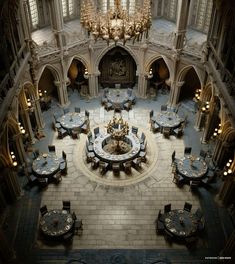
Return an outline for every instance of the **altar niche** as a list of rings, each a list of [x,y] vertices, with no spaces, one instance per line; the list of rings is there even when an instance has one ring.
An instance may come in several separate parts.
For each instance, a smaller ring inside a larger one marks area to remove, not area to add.
[[[130,54],[125,50],[119,47],[116,47],[107,52],[101,60],[100,64],[99,65],[99,71],[101,72],[100,79],[100,83],[102,87],[109,87],[114,88],[116,83],[121,84],[121,88],[133,87],[135,85],[136,79],[136,64],[134,60]]]

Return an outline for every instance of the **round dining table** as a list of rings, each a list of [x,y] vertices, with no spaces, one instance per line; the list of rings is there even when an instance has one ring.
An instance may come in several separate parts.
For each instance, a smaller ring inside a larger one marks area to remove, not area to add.
[[[197,233],[198,227],[198,218],[192,213],[185,210],[179,209],[177,210],[172,210],[169,212],[164,214],[164,223],[165,229],[169,232],[174,236],[182,238],[193,236]]]
[[[71,214],[68,211],[64,210],[55,210],[55,209],[49,211],[41,217],[39,225],[40,226],[40,230],[46,235],[52,237],[58,237],[63,235],[70,231],[73,227],[74,221]]]
[[[202,158],[190,155],[176,160],[176,167],[178,172],[185,178],[189,180],[199,180],[204,177],[205,177],[208,169],[208,167],[206,163]]]
[[[77,129],[82,127],[85,122],[85,118],[80,115],[82,114],[75,112],[69,112],[65,114],[59,119],[59,121],[62,127],[68,131],[70,134],[72,130],[73,129]]]
[[[111,140],[111,135],[107,133],[108,134],[100,134],[95,140],[93,145],[94,149],[95,156],[104,161],[109,163],[118,162],[124,162],[130,160],[132,160],[138,156],[140,151],[140,141],[138,137],[134,134],[132,133],[128,133],[130,134],[126,135],[126,140],[131,147],[129,151],[127,153],[121,154],[109,154],[111,153],[105,151],[104,148],[105,142]]]
[[[129,97],[126,90],[118,90],[112,89],[114,90],[109,90],[109,91],[106,96],[107,96],[107,101],[111,103],[113,108],[115,109],[118,108],[123,109],[124,105],[129,99]]]
[[[183,121],[175,112],[169,111],[161,111],[163,112],[158,112],[155,117],[154,115],[154,120],[161,128],[165,127],[170,128],[174,128],[179,127],[182,121]]]
[[[60,161],[58,157],[54,154],[49,153],[45,153],[39,156],[33,161],[32,168],[34,175],[38,176],[39,177],[48,177],[54,175],[60,168]]]

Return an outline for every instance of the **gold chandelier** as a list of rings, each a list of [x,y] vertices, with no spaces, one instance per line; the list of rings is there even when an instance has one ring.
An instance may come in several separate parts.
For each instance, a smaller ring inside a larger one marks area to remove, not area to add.
[[[151,7],[150,0],[143,0],[143,4],[142,8],[135,7],[135,12],[131,14],[125,9],[121,5],[120,0],[114,0],[114,8],[108,10],[105,14],[100,11],[96,11],[96,8],[94,4],[93,0],[83,0],[81,8],[81,23],[85,29],[94,36],[94,40],[101,39],[106,40],[109,45],[109,40],[114,40],[116,44],[118,40],[122,40],[124,45],[127,40],[133,39],[133,43],[135,40],[140,41],[144,35],[147,39],[148,35],[148,31],[151,25]]]

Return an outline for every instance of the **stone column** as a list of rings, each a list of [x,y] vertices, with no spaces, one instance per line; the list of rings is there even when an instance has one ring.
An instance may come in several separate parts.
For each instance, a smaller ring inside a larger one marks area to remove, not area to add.
[[[66,81],[61,81],[63,82],[58,81],[54,81],[54,85],[57,87],[57,91],[59,99],[59,101],[62,107],[63,106],[69,105],[70,101],[69,103],[68,97]]]
[[[21,197],[22,191],[17,177],[17,173],[15,169],[13,168],[5,168],[4,171],[3,176],[4,174],[4,179],[6,183],[7,187],[9,191],[9,196],[10,194],[11,198],[13,201],[19,199],[20,195]]]
[[[174,41],[174,49],[178,50],[182,50],[184,46],[185,36],[187,28],[189,11],[190,4],[190,0],[179,0],[178,3],[178,11],[179,9],[177,20],[177,24]]]
[[[88,85],[89,95],[93,98],[98,96],[98,78],[99,74],[97,73],[91,73],[93,74],[89,74]]]
[[[212,155],[212,160],[217,166],[221,168],[228,158],[228,150],[230,146],[231,148],[231,143],[229,143],[225,141],[223,142],[221,138],[221,136],[220,134],[217,138],[217,139],[213,154]]]
[[[51,22],[52,31],[53,31],[55,39],[56,39],[57,47],[61,49],[66,45],[65,40],[63,29],[64,24],[63,22],[62,5],[62,1],[58,0],[50,0],[48,1],[49,5],[49,10]]]
[[[14,263],[14,260],[16,260],[16,256],[14,250],[11,246],[6,238],[6,237],[2,229],[2,227],[0,227],[0,250],[1,260],[5,262],[3,263]]]
[[[169,98],[168,104],[172,107],[175,107],[177,104],[179,99],[181,88],[184,83],[184,81],[180,82],[172,82],[171,84],[171,88]]]
[[[138,80],[138,96],[141,98],[146,98],[147,94],[147,86],[148,82],[147,77],[145,73],[139,73]]]
[[[32,101],[33,106],[34,108],[34,112],[37,125],[38,130],[41,130],[42,131],[45,125],[44,121],[43,120],[42,113],[40,105],[40,100],[38,97],[36,100]]]
[[[13,140],[14,140],[18,155],[19,155],[20,163],[23,164],[27,163],[27,156],[25,151],[23,142],[22,137],[23,135],[19,133],[19,134],[13,136]]]
[[[31,123],[29,115],[29,111],[32,111],[28,108],[26,108],[21,111],[21,117],[23,121],[24,127],[28,136],[29,141],[33,144],[35,143],[35,139],[34,134],[33,132]]]
[[[224,205],[228,205],[234,200],[235,192],[235,181],[234,174],[227,176],[219,192],[219,198],[222,202]]]

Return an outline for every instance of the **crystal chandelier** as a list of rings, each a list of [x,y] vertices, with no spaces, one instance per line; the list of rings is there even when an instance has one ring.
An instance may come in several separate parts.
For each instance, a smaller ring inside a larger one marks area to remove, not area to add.
[[[148,35],[148,31],[151,25],[151,7],[150,0],[143,0],[143,5],[140,9],[136,7],[132,15],[125,9],[121,5],[120,0],[114,0],[114,9],[109,9],[105,14],[100,11],[96,11],[96,8],[94,4],[93,0],[83,0],[81,8],[81,23],[85,29],[94,36],[94,40],[101,39],[106,40],[109,45],[109,40],[114,40],[116,44],[116,42],[120,40],[125,44],[127,40],[133,39],[133,43],[135,40],[140,41],[144,35],[147,39]]]

